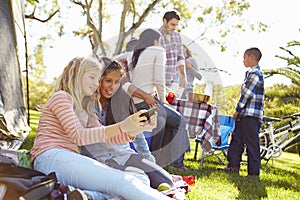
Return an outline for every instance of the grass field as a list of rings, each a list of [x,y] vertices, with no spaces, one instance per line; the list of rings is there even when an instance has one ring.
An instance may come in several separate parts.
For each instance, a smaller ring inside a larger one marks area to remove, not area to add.
[[[191,191],[187,195],[187,200],[198,200],[202,199],[213,200],[221,200],[242,199],[251,200],[255,199],[278,200],[293,200],[300,199],[300,158],[298,154],[287,153],[285,151],[280,158],[272,159],[266,164],[266,160],[262,160],[262,164],[260,180],[246,178],[247,172],[247,167],[246,162],[243,162],[241,168],[240,175],[228,174],[217,171],[217,167],[224,167],[224,165],[220,163],[216,157],[209,157],[204,160],[203,166],[200,170],[200,162],[193,159],[194,153],[195,142],[191,139],[191,152],[188,152],[185,157],[185,164],[189,169],[184,171],[167,168],[167,169],[171,174],[184,175],[190,175],[194,176],[196,181],[195,185],[191,187]],[[30,149],[32,145],[39,117],[39,112],[33,110],[30,115],[30,126],[32,130],[21,148]],[[201,152],[198,152],[198,159],[200,156]],[[245,156],[242,160],[246,160]]]
[[[205,159],[202,169],[199,169],[199,161],[197,162],[193,160],[193,155],[194,151],[186,155],[185,165],[192,169],[181,173],[184,175],[194,175],[196,178],[196,183],[187,197],[191,200],[202,199],[216,200],[225,199],[245,199],[249,200],[256,199],[275,199],[277,200],[300,199],[300,159],[299,154],[285,153],[279,158],[270,160],[266,165],[266,160],[262,160],[262,166],[261,171],[260,180],[246,178],[247,172],[246,155],[243,159],[244,161],[241,167],[240,175],[228,174],[217,171],[217,167],[225,167],[218,160],[216,157],[209,157]],[[195,144],[191,144],[193,148]]]

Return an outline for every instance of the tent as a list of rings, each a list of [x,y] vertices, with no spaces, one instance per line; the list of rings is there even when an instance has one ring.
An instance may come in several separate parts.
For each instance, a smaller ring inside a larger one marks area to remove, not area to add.
[[[22,1],[10,0],[2,0],[0,3],[0,23],[1,27],[0,36],[0,42],[1,46],[0,51],[0,149],[18,149],[29,133],[30,129],[27,123],[25,102],[24,97],[21,70],[21,66],[25,59],[25,36],[23,6]]]

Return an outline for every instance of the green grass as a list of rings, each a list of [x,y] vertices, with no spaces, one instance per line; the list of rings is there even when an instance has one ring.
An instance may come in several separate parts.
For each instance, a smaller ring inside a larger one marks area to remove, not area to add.
[[[22,143],[21,149],[26,149],[28,150],[32,148],[34,140],[36,134],[36,130],[37,128],[40,115],[40,112],[39,112],[35,110],[30,110],[30,126],[31,130],[23,144]]]
[[[186,154],[185,165],[192,169],[180,174],[185,175],[193,175],[196,179],[196,184],[192,187],[192,191],[187,196],[189,200],[202,199],[216,200],[225,199],[245,199],[249,200],[256,199],[275,199],[277,200],[300,199],[300,158],[298,154],[288,153],[284,152],[280,158],[272,159],[266,164],[266,160],[262,160],[262,164],[261,171],[260,180],[246,178],[247,172],[246,156],[243,157],[243,161],[241,167],[240,175],[230,174],[217,171],[217,167],[225,167],[225,165],[221,164],[216,157],[209,157],[205,158],[202,169],[199,168],[200,164],[199,161],[193,161],[195,142],[191,141],[192,152]],[[198,152],[198,159],[200,156],[200,152]]]
[[[207,199],[205,200],[242,199],[251,200],[255,199],[284,200],[289,200],[300,199],[300,158],[298,154],[284,152],[279,158],[270,160],[266,165],[266,160],[262,160],[262,163],[260,180],[246,178],[247,172],[247,166],[246,161],[242,162],[240,175],[231,175],[217,171],[217,167],[225,167],[225,165],[221,164],[216,157],[207,157],[204,161],[202,169],[199,168],[200,164],[199,160],[193,160],[195,143],[194,140],[191,140],[191,152],[188,152],[185,157],[185,165],[190,169],[185,171],[166,168],[171,174],[184,175],[190,175],[194,176],[196,181],[195,185],[191,187],[191,191],[187,195],[187,199],[190,200]],[[32,129],[26,140],[22,146],[25,149],[30,149],[32,146],[39,117],[39,112],[35,111],[31,111],[30,126]],[[202,151],[198,151],[198,159],[200,156]],[[245,156],[242,160],[246,160]]]

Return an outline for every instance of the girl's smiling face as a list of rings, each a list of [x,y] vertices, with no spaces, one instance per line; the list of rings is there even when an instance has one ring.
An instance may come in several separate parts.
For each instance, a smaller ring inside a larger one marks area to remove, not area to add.
[[[119,87],[120,85],[122,75],[120,71],[121,70],[113,70],[105,73],[105,75],[103,75],[100,82],[100,86],[99,90],[101,95],[101,100],[108,99],[112,97]]]
[[[100,77],[101,75],[101,71],[98,69],[94,69],[89,71],[88,71],[84,73],[82,77],[81,86],[83,91],[83,95],[86,96],[92,96],[97,89],[99,82]]]

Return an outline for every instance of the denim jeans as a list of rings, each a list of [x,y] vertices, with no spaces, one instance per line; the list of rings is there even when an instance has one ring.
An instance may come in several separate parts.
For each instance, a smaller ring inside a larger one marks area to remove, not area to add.
[[[183,161],[185,152],[189,149],[189,140],[188,135],[186,129],[186,123],[184,117],[178,112],[170,106],[162,103],[159,100],[160,107],[158,111],[158,115],[157,126],[152,132],[153,134],[150,147],[150,150],[155,157],[157,163],[161,166],[171,165],[175,167],[184,167]],[[146,102],[142,102],[135,105],[138,110],[150,108],[146,103]]]
[[[116,169],[110,167],[85,156],[63,149],[55,148],[46,151],[35,158],[34,163],[34,169],[35,169],[49,175],[50,172],[55,172],[59,182],[63,185],[69,185],[86,191],[91,195],[93,199],[102,199],[101,192],[113,195],[127,199],[154,199],[152,200],[170,199],[156,190],[142,183],[140,180],[133,176]]]
[[[156,164],[144,158],[137,154],[132,154],[126,163],[125,166],[128,166],[135,167],[144,171],[148,176],[150,180],[151,187],[156,189],[162,183],[167,183],[172,187],[174,187],[174,184],[171,175],[166,171],[162,168]]]
[[[229,163],[228,166],[233,167],[240,168],[240,163],[242,159],[242,154],[244,151],[244,144],[247,148],[247,152],[248,174],[251,175],[259,175],[260,171],[261,161],[260,157],[259,136],[258,137],[260,126],[261,124],[257,118],[251,117],[243,117],[239,121],[235,121],[235,128],[233,133],[232,138],[228,152],[228,159]]]
[[[186,88],[185,88],[182,94],[181,99],[187,99],[187,92],[193,92],[193,88],[192,87],[188,87]]]

